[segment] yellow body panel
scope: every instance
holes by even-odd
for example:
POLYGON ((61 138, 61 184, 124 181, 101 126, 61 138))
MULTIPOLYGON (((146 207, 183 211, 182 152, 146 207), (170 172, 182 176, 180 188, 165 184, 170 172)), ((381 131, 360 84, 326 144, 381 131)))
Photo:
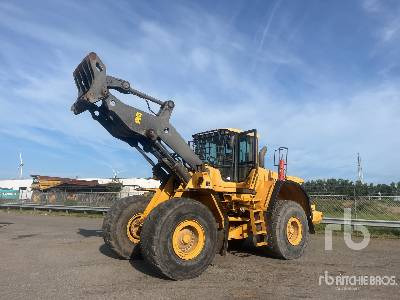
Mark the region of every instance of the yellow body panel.
POLYGON ((321 223, 321 222, 323 218, 323 213, 321 211, 317 211, 316 208, 315 204, 313 204, 312 206, 311 204, 312 214, 312 220, 313 224, 317 224, 321 223))
POLYGON ((171 177, 167 182, 163 188, 158 188, 155 194, 152 198, 150 202, 143 213, 143 219, 148 216, 149 213, 158 205, 168 200, 174 196, 175 194, 173 177, 171 177))
POLYGON ((228 238, 229 240, 234 239, 243 239, 248 237, 248 225, 245 223, 240 225, 234 226, 236 225, 231 225, 229 228, 229 234, 228 238))
POLYGON ((53 187, 60 185, 63 182, 59 180, 40 180, 40 181, 36 183, 32 183, 31 187, 33 191, 34 190, 42 190, 40 191, 46 190, 53 187))
MULTIPOLYGON (((232 182, 223 180, 219 170, 205 164, 202 171, 194 172, 190 180, 186 186, 181 185, 178 187, 174 187, 174 177, 171 177, 166 184, 162 188, 158 189, 143 213, 141 223, 156 206, 172 198, 186 197, 198 200, 209 208, 214 215, 220 229, 223 229, 228 223, 228 239, 245 239, 249 234, 258 235, 259 238, 256 246, 266 245, 266 224, 269 220, 264 220, 264 212, 268 209, 278 178, 277 172, 258 167, 251 170, 245 182, 232 182)), ((299 189, 293 191, 288 189, 282 192, 280 198, 286 199, 285 195, 290 195, 290 200, 298 202, 307 211, 307 204, 299 189)), ((310 213, 312 217, 312 223, 319 223, 322 219, 322 213, 316 210, 312 204, 310 213)), ((301 184, 305 181, 299 177, 291 176, 287 176, 287 181, 297 184, 301 184)), ((296 232, 295 222, 292 222, 289 231, 296 232)), ((297 233, 291 242, 295 244, 300 233, 297 233)), ((194 254, 188 254, 189 257, 194 254)))

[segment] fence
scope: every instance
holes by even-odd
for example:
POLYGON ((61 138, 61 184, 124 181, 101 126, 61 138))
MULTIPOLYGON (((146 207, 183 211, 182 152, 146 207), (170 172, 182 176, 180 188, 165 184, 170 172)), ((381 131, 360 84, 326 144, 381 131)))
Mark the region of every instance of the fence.
POLYGON ((129 193, 123 192, 96 192, 74 193, 59 192, 37 193, 34 192, 30 198, 24 199, 14 199, 0 198, 0 204, 5 204, 38 205, 44 206, 45 205, 51 205, 76 206, 99 207, 110 207, 113 202, 123 197, 140 194, 142 194, 145 192, 138 191, 129 193))
POLYGON ((324 213, 324 217, 331 218, 343 218, 344 208, 350 208, 352 215, 351 214, 352 219, 377 220, 400 221, 400 197, 396 196, 354 196, 332 195, 315 195, 311 197, 311 201, 316 205, 317 209, 324 213))
MULTIPOLYGON (((344 208, 351 208, 352 215, 352 219, 357 220, 379 220, 400 222, 400 197, 396 196, 359 196, 329 195, 310 195, 312 203, 316 204, 317 209, 323 212, 325 218, 343 219, 344 208)), ((11 200, 6 198, 0 199, 0 204, 13 203, 16 205, 32 205, 34 204, 44 206, 48 205, 55 206, 72 206, 104 208, 110 207, 114 201, 126 196, 126 193, 112 192, 90 193, 75 193, 73 194, 61 192, 55 193, 43 193, 38 197, 32 196, 31 199, 19 199, 11 200)), ((136 195, 144 192, 135 191, 136 195)))

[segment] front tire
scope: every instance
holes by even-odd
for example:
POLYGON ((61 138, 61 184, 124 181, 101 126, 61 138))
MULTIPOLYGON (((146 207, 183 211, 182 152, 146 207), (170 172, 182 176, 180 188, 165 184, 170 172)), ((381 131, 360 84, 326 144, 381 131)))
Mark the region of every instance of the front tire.
POLYGON ((205 270, 215 257, 217 245, 217 226, 216 221, 212 213, 206 206, 199 202, 188 198, 178 198, 169 200, 157 206, 149 215, 144 222, 141 234, 141 252, 146 261, 159 273, 173 280, 180 280, 193 278, 198 276, 205 270))
POLYGON ((135 237, 135 232, 128 232, 128 224, 132 224, 132 222, 137 221, 150 201, 151 197, 144 195, 137 195, 123 198, 115 201, 107 213, 104 219, 102 228, 103 232, 103 237, 105 244, 119 256, 124 259, 130 259, 140 252, 138 251, 139 237, 135 237))
POLYGON ((289 260, 299 258, 303 253, 308 244, 309 238, 309 231, 307 219, 303 208, 297 202, 286 200, 278 200, 273 209, 266 214, 268 241, 268 245, 266 248, 267 253, 278 258, 289 260))

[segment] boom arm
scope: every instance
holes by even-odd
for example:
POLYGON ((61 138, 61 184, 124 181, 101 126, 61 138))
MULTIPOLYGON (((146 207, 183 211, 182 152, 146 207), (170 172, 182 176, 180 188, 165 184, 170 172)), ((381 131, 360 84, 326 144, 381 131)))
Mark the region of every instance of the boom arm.
POLYGON ((88 109, 93 118, 99 122, 111 135, 126 142, 140 152, 153 167, 154 174, 162 181, 171 175, 176 175, 183 183, 187 183, 190 178, 189 171, 194 171, 203 163, 169 122, 174 105, 173 101, 162 101, 141 92, 131 87, 128 81, 106 75, 106 68, 96 53, 92 52, 82 60, 73 73, 78 92, 78 97, 71 109, 76 115, 88 109), (126 94, 132 94, 151 102, 161 105, 158 113, 152 114, 145 112, 125 104, 110 93, 110 89, 126 94), (157 159, 157 164, 146 153, 152 153, 157 159), (101 106, 97 102, 101 101, 101 106))

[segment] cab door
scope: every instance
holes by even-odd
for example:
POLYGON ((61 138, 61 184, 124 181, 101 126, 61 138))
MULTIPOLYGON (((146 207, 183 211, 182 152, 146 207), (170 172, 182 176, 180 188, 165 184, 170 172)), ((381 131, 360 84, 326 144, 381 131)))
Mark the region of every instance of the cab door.
POLYGON ((254 129, 237 134, 239 135, 237 136, 236 155, 236 177, 235 181, 240 182, 245 181, 248 175, 252 169, 258 167, 258 146, 257 131, 254 129))

